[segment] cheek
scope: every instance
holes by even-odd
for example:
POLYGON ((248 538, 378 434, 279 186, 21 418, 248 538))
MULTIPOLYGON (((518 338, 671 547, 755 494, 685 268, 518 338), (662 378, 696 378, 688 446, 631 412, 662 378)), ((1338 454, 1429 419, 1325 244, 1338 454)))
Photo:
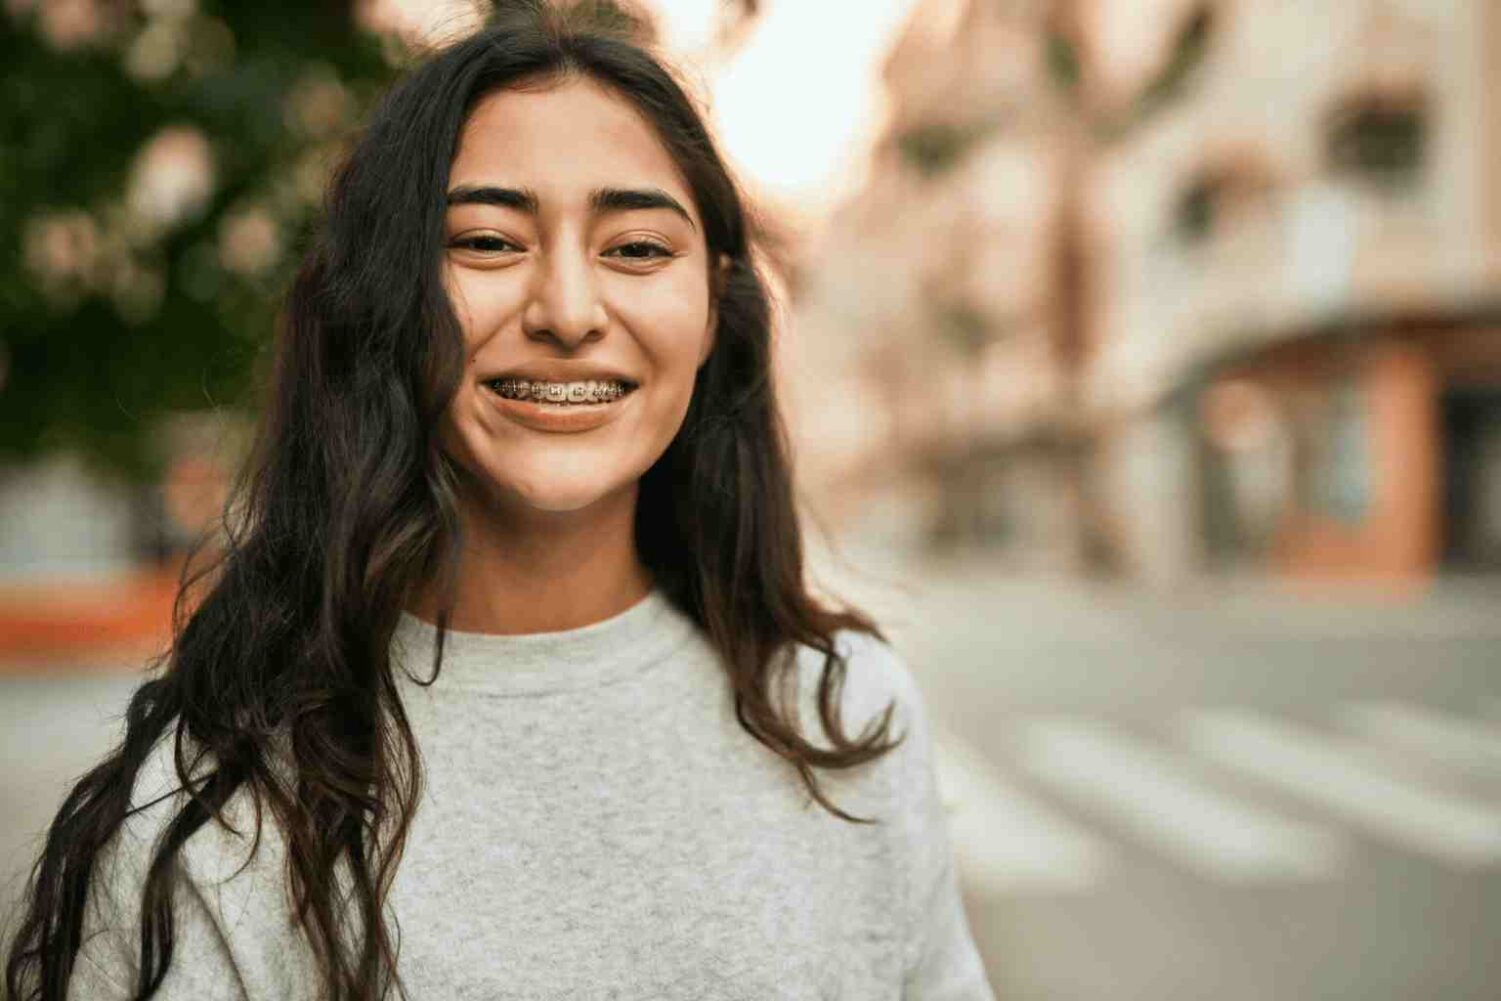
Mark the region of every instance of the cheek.
POLYGON ((469 414, 463 388, 444 412, 439 421, 438 436, 440 446, 444 453, 464 467, 472 468, 474 449, 470 442, 475 432, 473 415, 469 414))
POLYGON ((445 262, 442 268, 442 284, 452 309, 466 331, 470 325, 470 317, 469 290, 462 274, 449 263, 445 262))
POLYGON ((509 309, 509 296, 504 274, 446 267, 443 283, 453 310, 463 332, 466 346, 471 349, 484 339, 487 331, 494 331, 509 309))
POLYGON ((643 351, 648 354, 659 376, 692 380, 706 338, 709 315, 707 286, 701 279, 692 280, 686 276, 676 280, 653 283, 650 288, 634 290, 634 294, 618 297, 616 313, 634 333, 643 351))

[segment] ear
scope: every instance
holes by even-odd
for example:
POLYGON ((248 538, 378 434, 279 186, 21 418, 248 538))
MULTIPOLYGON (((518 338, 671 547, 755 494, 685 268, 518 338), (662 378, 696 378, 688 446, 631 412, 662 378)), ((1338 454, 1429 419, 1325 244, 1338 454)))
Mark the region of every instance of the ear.
POLYGON ((710 276, 710 291, 707 327, 704 343, 699 362, 700 367, 705 363, 712 352, 716 341, 719 313, 719 302, 725 289, 732 261, 728 254, 721 254, 710 276))

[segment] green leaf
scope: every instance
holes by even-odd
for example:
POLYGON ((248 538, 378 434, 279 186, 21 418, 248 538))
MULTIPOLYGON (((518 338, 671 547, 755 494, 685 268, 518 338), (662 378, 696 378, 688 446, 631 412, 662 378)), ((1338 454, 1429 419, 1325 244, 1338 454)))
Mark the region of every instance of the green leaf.
POLYGON ((162 79, 142 81, 125 72, 123 55, 138 22, 117 43, 63 53, 50 48, 33 30, 34 21, 8 24, 0 37, 0 157, 0 352, 7 364, 0 390, 0 461, 33 456, 58 447, 78 448, 95 464, 137 477, 150 475, 157 417, 178 410, 245 407, 255 358, 270 339, 280 296, 316 206, 272 194, 296 189, 296 172, 307 156, 339 137, 313 138, 288 128, 284 111, 289 93, 312 72, 337 79, 351 97, 350 122, 358 120, 395 73, 381 58, 379 42, 351 22, 348 4, 257 4, 201 0, 189 37, 220 39, 222 58, 175 69, 162 79), (213 195, 201 215, 157 237, 129 243, 118 226, 132 164, 143 143, 164 126, 186 124, 203 131, 213 149, 217 174, 213 195), (85 214, 114 249, 83 277, 55 277, 47 289, 26 262, 26 238, 36 216, 58 212, 85 214), (243 277, 215 267, 220 223, 249 203, 273 205, 284 253, 270 273, 243 277), (133 322, 121 314, 110 283, 141 269, 160 278, 161 299, 133 322))

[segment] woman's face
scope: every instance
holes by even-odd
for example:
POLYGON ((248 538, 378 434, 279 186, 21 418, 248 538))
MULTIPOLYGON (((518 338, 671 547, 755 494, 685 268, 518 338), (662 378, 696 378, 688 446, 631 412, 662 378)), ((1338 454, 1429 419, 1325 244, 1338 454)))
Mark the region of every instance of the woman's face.
POLYGON ((703 227, 687 185, 647 121, 625 100, 584 77, 539 89, 498 91, 478 101, 462 132, 450 173, 443 272, 445 285, 464 331, 466 374, 444 417, 439 437, 447 454, 472 474, 492 505, 558 512, 579 510, 635 485, 673 440, 687 412, 697 370, 711 353, 715 321, 703 227), (603 401, 568 406, 511 397, 536 395, 603 401), (617 389, 598 382, 625 379, 635 387, 616 399, 617 389))

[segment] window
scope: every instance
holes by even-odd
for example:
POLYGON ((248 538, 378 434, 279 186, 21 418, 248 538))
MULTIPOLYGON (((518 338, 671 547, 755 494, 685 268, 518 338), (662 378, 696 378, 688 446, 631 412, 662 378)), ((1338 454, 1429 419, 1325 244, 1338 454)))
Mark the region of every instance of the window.
POLYGON ((1412 86, 1381 91, 1368 91, 1346 99, 1336 106, 1329 118, 1325 142, 1326 163, 1332 172, 1387 188, 1408 187, 1421 176, 1428 141, 1429 121, 1426 95, 1420 87, 1412 86))
POLYGON ((1178 194, 1173 209, 1172 230, 1186 244, 1200 243, 1232 227, 1232 217, 1253 217, 1274 187, 1274 171, 1267 158, 1252 146, 1225 151, 1207 160, 1191 173, 1178 194))

